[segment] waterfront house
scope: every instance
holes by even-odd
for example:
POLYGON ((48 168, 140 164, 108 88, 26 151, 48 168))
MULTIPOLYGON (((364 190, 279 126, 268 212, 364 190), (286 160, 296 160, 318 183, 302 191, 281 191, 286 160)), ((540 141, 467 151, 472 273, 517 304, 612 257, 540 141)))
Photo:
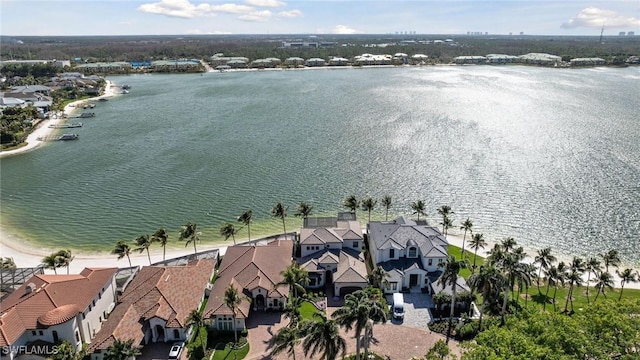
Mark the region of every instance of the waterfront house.
POLYGON ((289 290, 287 286, 275 286, 283 280, 282 272, 292 263, 293 242, 286 240, 275 240, 264 244, 250 244, 229 246, 221 262, 217 277, 203 313, 204 318, 210 327, 220 330, 246 329, 246 320, 249 316, 250 311, 281 310, 286 302, 289 290), (226 290, 230 285, 234 286, 242 299, 236 311, 236 322, 233 324, 233 312, 224 302, 224 295, 226 290))
POLYGON ((429 225, 425 221, 419 222, 400 217, 392 221, 373 221, 369 223, 369 249, 374 263, 381 266, 388 275, 388 286, 384 289, 386 293, 392 293, 404 290, 419 289, 430 292, 431 278, 436 277, 441 270, 439 265, 445 262, 447 257, 448 242, 438 229, 429 225))
POLYGON ((320 58, 310 58, 305 61, 305 66, 310 67, 321 67, 326 65, 326 61, 324 59, 320 58))
POLYGON ((117 340, 124 341, 133 340, 133 344, 137 346, 157 342, 185 341, 189 335, 186 319, 191 311, 199 309, 205 297, 205 292, 214 274, 216 259, 200 259, 188 262, 184 265, 166 266, 145 266, 140 270, 126 287, 123 293, 118 299, 117 304, 100 331, 93 340, 88 350, 92 360, 101 360, 109 347, 117 340))
POLYGON ((62 340, 68 341, 75 350, 79 351, 84 343, 90 343, 101 329, 105 320, 113 308, 116 296, 116 284, 115 275, 118 268, 85 268, 80 274, 64 275, 50 275, 40 274, 32 277, 0 303, 0 349, 9 349, 2 355, 8 355, 8 359, 13 359, 22 352, 33 352, 30 347, 39 344, 35 352, 46 355, 47 348, 53 351, 52 346, 62 340))
POLYGON ((356 290, 363 289, 368 285, 367 269, 361 252, 364 240, 361 226, 355 217, 355 213, 339 213, 337 217, 318 217, 306 218, 300 233, 300 257, 297 262, 309 273, 310 282, 308 287, 312 289, 322 288, 328 283, 333 285, 334 296, 343 296, 356 290))

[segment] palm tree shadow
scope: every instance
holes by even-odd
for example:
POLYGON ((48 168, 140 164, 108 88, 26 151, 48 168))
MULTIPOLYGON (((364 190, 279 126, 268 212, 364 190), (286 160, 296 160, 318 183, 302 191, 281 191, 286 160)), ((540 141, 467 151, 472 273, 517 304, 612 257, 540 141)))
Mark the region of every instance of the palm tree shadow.
POLYGON ((546 302, 547 303, 552 303, 552 298, 548 297, 541 293, 539 293, 535 295, 531 295, 531 299, 532 301, 542 305, 546 302))

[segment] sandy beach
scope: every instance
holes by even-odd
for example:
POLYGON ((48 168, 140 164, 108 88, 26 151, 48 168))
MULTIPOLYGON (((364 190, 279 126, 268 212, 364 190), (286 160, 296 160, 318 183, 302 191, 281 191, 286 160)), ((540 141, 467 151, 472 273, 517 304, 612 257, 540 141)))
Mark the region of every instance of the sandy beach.
POLYGON ((45 119, 40 122, 37 127, 27 138, 26 145, 19 148, 0 152, 0 158, 23 153, 30 151, 39 147, 47 142, 39 140, 37 139, 47 136, 57 129, 49 128, 49 125, 61 123, 65 121, 66 116, 70 116, 76 106, 90 100, 97 100, 101 98, 107 98, 116 96, 117 92, 117 87, 112 84, 109 80, 106 80, 105 93, 97 97, 75 101, 68 104, 64 107, 62 114, 59 114, 52 118, 45 119))

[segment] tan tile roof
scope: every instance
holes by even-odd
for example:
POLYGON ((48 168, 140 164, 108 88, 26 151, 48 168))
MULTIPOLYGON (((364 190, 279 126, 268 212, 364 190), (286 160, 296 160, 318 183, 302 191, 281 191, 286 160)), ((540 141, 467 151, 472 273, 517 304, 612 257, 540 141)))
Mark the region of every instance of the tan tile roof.
POLYGON ((358 283, 356 282, 364 283, 368 283, 366 265, 359 256, 357 257, 344 250, 340 252, 339 261, 336 272, 334 275, 334 283, 358 283))
MULTIPOLYGON (((265 246, 229 246, 222 261, 217 278, 204 311, 205 319, 214 315, 231 315, 233 311, 224 304, 224 294, 227 287, 231 284, 247 296, 248 291, 259 286, 266 290, 268 296, 274 294, 279 297, 285 297, 289 290, 285 287, 274 288, 276 284, 283 280, 281 273, 292 263, 293 241, 277 241, 265 246)), ((251 303, 243 298, 236 314, 238 318, 247 318, 251 303)))
MULTIPOLYGON (((80 274, 72 275, 36 275, 31 278, 4 300, 2 302, 0 308, 0 346, 10 345, 14 343, 22 333, 28 329, 36 329, 38 325, 38 319, 45 314, 63 306, 73 304, 78 311, 84 311, 102 289, 116 273, 117 268, 85 268, 80 274), (20 321, 13 321, 17 315, 20 321)), ((71 308, 66 308, 61 311, 52 313, 53 318, 63 313, 66 317, 71 308)), ((45 322, 55 320, 47 317, 45 322)))
POLYGON ((118 304, 90 345, 89 352, 108 348, 116 338, 123 341, 132 339, 136 345, 143 339, 145 323, 150 319, 156 317, 163 319, 167 322, 167 327, 185 327, 188 314, 199 306, 207 284, 210 280, 216 263, 216 259, 200 259, 189 263, 184 266, 148 266, 142 268, 127 287, 122 295, 118 300, 118 304))

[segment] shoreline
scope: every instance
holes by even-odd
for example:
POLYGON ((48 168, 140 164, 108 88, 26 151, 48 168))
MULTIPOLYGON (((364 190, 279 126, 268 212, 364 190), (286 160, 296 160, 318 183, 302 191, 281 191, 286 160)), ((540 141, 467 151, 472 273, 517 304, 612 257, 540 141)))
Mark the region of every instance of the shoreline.
POLYGON ((113 97, 117 94, 115 86, 111 81, 105 79, 106 82, 104 94, 92 98, 74 101, 66 105, 61 113, 55 118, 51 118, 43 119, 38 125, 35 130, 30 133, 25 141, 26 145, 12 150, 0 151, 0 158, 2 158, 19 154, 25 153, 40 147, 47 142, 38 140, 38 138, 46 136, 57 130, 54 128, 49 128, 49 125, 61 124, 75 110, 75 106, 84 102, 97 99, 113 97))
MULTIPOLYGON (((42 258, 60 249, 34 248, 16 235, 10 234, 0 227, 0 258, 8 257, 12 258, 18 267, 35 267, 41 264, 42 258)), ((128 262, 126 258, 118 259, 116 255, 98 251, 89 253, 74 253, 74 259, 70 265, 70 274, 79 273, 86 267, 128 267, 128 262)), ((166 259, 192 254, 193 250, 191 246, 185 247, 176 247, 177 242, 173 242, 166 250, 166 259)), ((223 256, 227 247, 234 243, 230 240, 226 242, 202 243, 198 245, 198 251, 218 249, 223 256)), ((149 266, 149 260, 145 250, 141 253, 132 250, 131 261, 132 266, 149 266)), ((463 235, 455 233, 447 235, 448 244, 461 248, 463 240, 463 235)), ((157 246, 150 250, 151 262, 161 261, 163 251, 161 247, 157 246)), ((485 249, 479 249, 478 255, 486 258, 489 251, 496 242, 488 240, 485 249)), ((528 256, 524 259, 524 263, 533 263, 536 251, 525 247, 528 256)), ((626 283, 624 288, 640 289, 640 282, 626 283)), ((615 271, 611 271, 615 283, 614 287, 620 289, 620 280, 615 271)), ((561 255, 556 255, 558 261, 570 262, 571 258, 561 255)), ((469 252, 468 243, 470 237, 468 233, 465 245, 465 251, 469 252)), ((237 238, 237 244, 242 244, 248 241, 243 238, 237 238)), ((66 274, 66 268, 58 268, 59 274, 66 274)), ((278 235, 277 233, 261 237, 260 239, 278 235)), ((53 274, 53 270, 46 270, 45 273, 53 274)), ((586 272, 582 277, 586 280, 586 272)))

